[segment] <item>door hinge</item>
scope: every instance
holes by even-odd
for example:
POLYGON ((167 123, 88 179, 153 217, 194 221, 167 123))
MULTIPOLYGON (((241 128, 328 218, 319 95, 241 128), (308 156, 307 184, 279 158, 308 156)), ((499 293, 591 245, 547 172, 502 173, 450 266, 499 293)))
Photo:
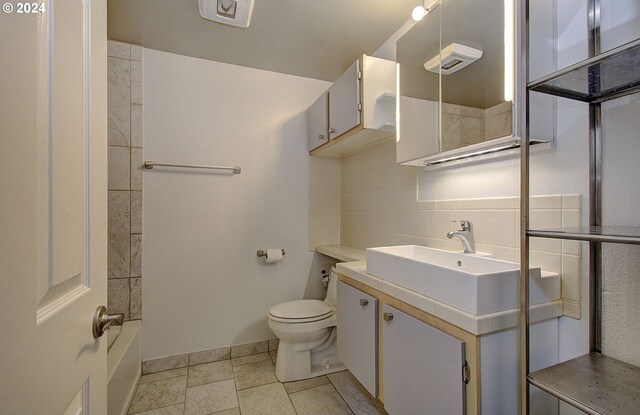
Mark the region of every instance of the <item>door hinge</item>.
POLYGON ((469 365, 467 361, 465 361, 462 367, 462 375, 463 381, 466 385, 467 384, 470 382, 470 369, 469 365))
POLYGON ((362 78, 362 71, 358 71, 358 79, 361 80, 362 78))
POLYGON ((362 111, 362 103, 359 103, 358 106, 358 110, 361 111, 362 111))

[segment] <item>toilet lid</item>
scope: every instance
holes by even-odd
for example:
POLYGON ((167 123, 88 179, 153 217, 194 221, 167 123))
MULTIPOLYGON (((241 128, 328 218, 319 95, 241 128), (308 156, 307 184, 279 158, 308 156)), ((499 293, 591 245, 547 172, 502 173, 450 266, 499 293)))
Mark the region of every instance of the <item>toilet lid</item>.
POLYGON ((318 300, 297 300, 295 301, 285 302, 272 307, 268 313, 272 316, 281 319, 293 320, 314 318, 315 317, 323 317, 331 315, 332 311, 331 307, 327 305, 324 301, 318 300))

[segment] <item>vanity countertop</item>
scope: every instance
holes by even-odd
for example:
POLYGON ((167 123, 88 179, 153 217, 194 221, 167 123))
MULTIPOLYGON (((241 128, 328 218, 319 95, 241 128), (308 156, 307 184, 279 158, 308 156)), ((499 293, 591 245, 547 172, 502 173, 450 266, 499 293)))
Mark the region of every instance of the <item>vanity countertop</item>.
POLYGON ((315 251, 322 254, 336 259, 340 261, 348 262, 355 261, 364 261, 366 257, 366 250, 354 248, 349 246, 343 245, 320 245, 315 247, 315 251))
MULTIPOLYGON (((371 275, 366 272, 366 261, 360 259, 359 261, 339 263, 335 266, 338 273, 359 282, 450 323, 474 335, 479 336, 498 331, 517 327, 519 322, 519 309, 514 309, 476 316, 463 311, 433 299, 414 292, 371 275)), ((563 300, 557 300, 530 306, 530 318, 532 323, 538 322, 562 316, 563 312, 563 300)), ((559 274, 543 271, 543 276, 559 275, 559 274)))

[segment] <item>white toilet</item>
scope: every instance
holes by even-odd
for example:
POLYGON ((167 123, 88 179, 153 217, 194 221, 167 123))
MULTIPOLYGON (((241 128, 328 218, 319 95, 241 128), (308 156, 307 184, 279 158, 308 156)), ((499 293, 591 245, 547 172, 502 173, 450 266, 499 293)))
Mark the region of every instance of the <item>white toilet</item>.
POLYGON ((337 284, 335 271, 332 267, 329 279, 326 300, 299 300, 282 303, 272 307, 269 311, 268 318, 269 327, 279 339, 279 343, 275 374, 279 381, 286 382, 310 378, 344 370, 344 366, 338 361, 336 348, 337 324, 336 306, 337 284))

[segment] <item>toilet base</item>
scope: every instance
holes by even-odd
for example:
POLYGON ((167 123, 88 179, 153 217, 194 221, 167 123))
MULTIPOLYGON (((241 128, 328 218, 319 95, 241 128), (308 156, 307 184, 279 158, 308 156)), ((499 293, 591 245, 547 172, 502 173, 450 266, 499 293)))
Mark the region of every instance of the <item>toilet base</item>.
POLYGON ((324 350, 316 352, 310 350, 300 351, 295 350, 294 345, 286 344, 281 341, 278 348, 275 374, 277 379, 281 382, 288 382, 302 380, 320 376, 345 370, 346 368, 337 358, 335 344, 324 350))

